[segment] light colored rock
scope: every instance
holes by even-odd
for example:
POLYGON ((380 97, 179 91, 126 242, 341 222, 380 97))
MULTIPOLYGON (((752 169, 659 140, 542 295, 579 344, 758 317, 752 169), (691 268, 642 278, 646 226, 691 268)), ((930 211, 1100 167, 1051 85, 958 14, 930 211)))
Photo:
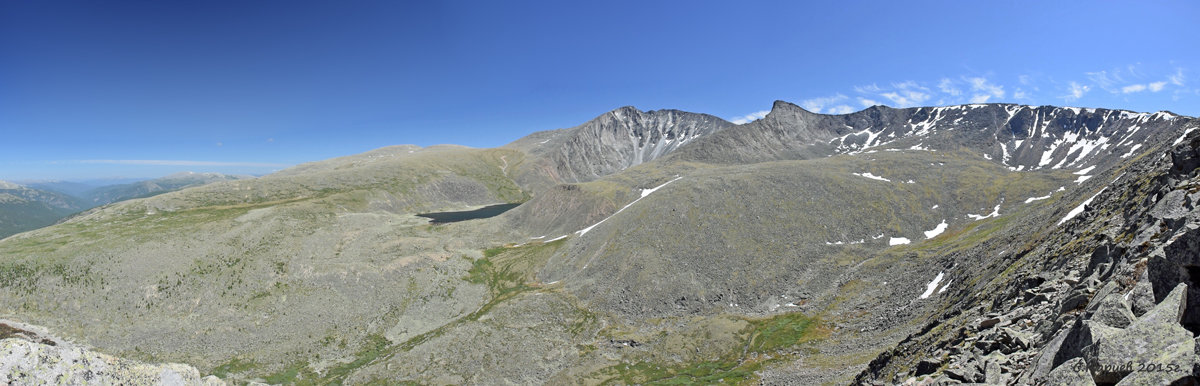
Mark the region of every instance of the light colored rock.
POLYGON ((1167 366, 1182 369, 1191 369, 1197 362, 1197 357, 1194 351, 1194 335, 1179 324, 1186 301, 1187 286, 1181 283, 1159 304, 1125 329, 1115 329, 1093 321, 1084 322, 1092 333, 1094 344, 1085 349, 1084 357, 1092 368, 1095 381, 1106 383, 1115 383, 1136 370, 1137 366, 1149 364, 1167 366))
POLYGON ((1088 372, 1086 362, 1081 358, 1075 358, 1065 362, 1050 372, 1046 378, 1045 385, 1050 386, 1094 386, 1095 384, 1090 373, 1088 372))
POLYGON ((0 384, 59 384, 82 385, 189 385, 224 386, 224 382, 212 376, 201 378, 196 368, 182 364, 147 364, 95 352, 73 345, 50 345, 14 338, 0 340, 0 384))
POLYGON ((1126 328, 1137 319, 1130 307, 1121 294, 1114 294, 1105 298, 1099 302, 1099 306, 1091 320, 1098 322, 1110 327, 1121 328, 1126 328))

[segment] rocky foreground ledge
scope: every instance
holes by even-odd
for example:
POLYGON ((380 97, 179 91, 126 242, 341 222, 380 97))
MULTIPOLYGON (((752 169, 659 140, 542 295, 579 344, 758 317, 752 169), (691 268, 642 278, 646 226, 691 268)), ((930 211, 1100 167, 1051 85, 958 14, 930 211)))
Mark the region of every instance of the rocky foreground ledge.
POLYGON ((19 385, 69 384, 74 385, 185 385, 224 386, 225 382, 214 376, 201 377, 197 369, 189 365, 173 363, 161 364, 149 364, 103 354, 84 348, 50 335, 44 329, 11 321, 0 319, 0 384, 19 385))

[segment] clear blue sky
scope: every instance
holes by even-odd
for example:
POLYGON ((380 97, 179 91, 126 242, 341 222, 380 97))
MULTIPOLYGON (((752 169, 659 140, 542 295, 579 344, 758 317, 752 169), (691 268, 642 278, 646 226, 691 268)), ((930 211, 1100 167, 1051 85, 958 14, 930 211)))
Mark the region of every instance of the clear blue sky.
POLYGON ((976 101, 1104 107, 1200 115, 1200 3, 1191 1, 1083 2, 1050 1, 828 2, 658 2, 490 1, 468 2, 355 1, 0 1, 0 180, 155 177, 183 170, 264 173, 294 164, 352 154, 392 144, 499 146, 534 131, 574 126, 614 108, 630 104, 643 110, 672 108, 713 114, 728 119, 751 119, 780 98, 827 114, 855 110, 874 103, 898 106, 953 104, 976 101))

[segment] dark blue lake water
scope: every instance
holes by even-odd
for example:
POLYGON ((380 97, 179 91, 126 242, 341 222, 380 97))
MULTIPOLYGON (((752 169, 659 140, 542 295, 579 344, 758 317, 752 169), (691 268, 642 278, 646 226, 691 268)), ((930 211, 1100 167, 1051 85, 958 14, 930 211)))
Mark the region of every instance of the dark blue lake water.
POLYGON ((494 217, 514 208, 520 205, 520 203, 514 203, 510 204, 500 204, 487 206, 479 209, 468 211, 444 212, 437 212, 418 214, 417 215, 423 217, 430 218, 433 224, 449 223, 454 222, 494 217))

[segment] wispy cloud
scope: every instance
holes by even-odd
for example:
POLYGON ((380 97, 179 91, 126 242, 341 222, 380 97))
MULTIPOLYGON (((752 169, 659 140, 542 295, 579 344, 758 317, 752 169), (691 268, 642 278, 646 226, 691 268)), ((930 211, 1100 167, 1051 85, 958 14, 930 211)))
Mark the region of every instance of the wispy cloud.
POLYGON ((231 167, 285 167, 291 165, 274 163, 238 162, 205 161, 185 160, 81 160, 80 163, 89 164, 139 165, 164 166, 208 166, 231 167))
POLYGON ((834 106, 828 109, 825 113, 832 114, 847 114, 851 113, 855 111, 851 106, 842 104, 844 105, 840 105, 834 106))
POLYGON ((955 82, 948 78, 942 78, 938 85, 938 89, 944 93, 951 96, 957 96, 961 95, 962 91, 956 87, 955 82))
POLYGON ((869 94, 878 93, 884 90, 876 84, 870 84, 872 85, 860 86, 854 86, 854 90, 859 93, 871 93, 869 94))
POLYGON ((771 111, 767 110, 762 110, 742 116, 734 117, 728 120, 735 124, 743 124, 751 122, 763 118, 771 111))
POLYGON ((1068 94, 1061 97, 1067 102, 1072 102, 1077 100, 1081 98, 1090 90, 1089 86, 1080 84, 1074 81, 1071 81, 1067 90, 1068 94))
POLYGON ((847 95, 837 94, 832 96, 808 99, 801 101, 799 105, 805 109, 817 113, 822 113, 826 106, 833 105, 844 101, 848 99, 847 95))
POLYGON ((900 108, 931 105, 949 105, 971 103, 1052 103, 1051 99, 1061 99, 1060 103, 1080 103, 1081 98, 1090 103, 1111 103, 1104 100, 1125 95, 1157 93, 1170 94, 1174 100, 1200 95, 1200 88, 1187 87, 1186 69, 1172 62, 1170 67, 1160 68, 1138 63, 1071 75, 1053 77, 1037 72, 999 76, 994 73, 946 75, 924 80, 909 80, 888 83, 880 82, 850 87, 852 91, 803 100, 798 104, 811 111, 829 114, 849 113, 856 108, 883 105, 900 108), (1107 93, 1095 93, 1097 89, 1107 93))
POLYGON ((929 88, 925 87, 914 81, 906 81, 892 84, 889 88, 883 88, 873 84, 868 87, 861 86, 854 89, 858 92, 884 98, 892 102, 893 105, 899 107, 910 107, 919 106, 931 98, 931 92, 929 88))
POLYGON ((971 90, 973 93, 970 100, 973 103, 984 103, 993 98, 1000 99, 1004 97, 1005 93, 1003 87, 990 82, 986 77, 973 77, 965 79, 971 86, 971 90))
POLYGON ((1122 87, 1121 90, 1122 93, 1127 94, 1139 92, 1147 90, 1147 86, 1142 84, 1134 84, 1122 87))
POLYGON ((1115 70, 1111 72, 1104 70, 1102 71, 1090 72, 1084 73, 1090 82, 1104 90, 1115 93, 1119 90, 1115 86, 1125 82, 1121 76, 1119 70, 1115 70))
POLYGON ((1169 76, 1169 81, 1173 84, 1177 86, 1183 86, 1185 81, 1185 77, 1182 68, 1176 68, 1176 72, 1169 76))

